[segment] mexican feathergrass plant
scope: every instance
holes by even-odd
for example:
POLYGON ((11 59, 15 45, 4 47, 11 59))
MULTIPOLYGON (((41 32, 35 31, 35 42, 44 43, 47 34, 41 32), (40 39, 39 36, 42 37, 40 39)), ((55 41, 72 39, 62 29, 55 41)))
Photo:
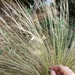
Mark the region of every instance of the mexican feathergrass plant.
POLYGON ((17 0, 16 2, 16 6, 10 3, 8 3, 3 0, 2 1, 2 2, 6 8, 7 10, 6 12, 3 8, 2 10, 5 12, 6 16, 5 17, 1 17, 0 15, 0 75, 48 75, 48 68, 53 65, 61 64, 69 66, 74 72, 75 70, 75 53, 74 49, 75 43, 74 45, 74 40, 70 43, 72 44, 69 49, 68 47, 72 36, 72 30, 68 30, 70 29, 67 20, 68 22, 68 4, 67 6, 68 0, 61 0, 60 7, 60 11, 58 16, 56 13, 56 6, 54 3, 53 7, 48 7, 44 5, 43 8, 44 8, 44 12, 40 12, 43 14, 43 20, 42 18, 40 22, 37 15, 35 21, 29 14, 26 10, 24 6, 22 6, 17 0))

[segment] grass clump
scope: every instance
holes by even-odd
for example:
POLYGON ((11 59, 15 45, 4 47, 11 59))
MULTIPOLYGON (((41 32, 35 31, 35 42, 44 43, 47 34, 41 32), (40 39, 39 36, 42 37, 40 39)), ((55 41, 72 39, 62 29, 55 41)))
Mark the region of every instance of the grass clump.
POLYGON ((35 21, 34 19, 27 11, 27 9, 18 2, 16 0, 16 6, 9 4, 3 0, 2 1, 7 10, 6 12, 3 8, 2 10, 5 12, 6 16, 4 17, 0 17, 0 37, 2 37, 0 44, 0 74, 3 75, 38 75, 48 75, 48 68, 53 65, 60 64, 66 65, 70 67, 73 70, 75 70, 75 64, 74 66, 75 61, 74 52, 74 48, 75 44, 74 43, 75 40, 74 40, 70 43, 72 44, 69 48, 69 46, 71 39, 73 31, 71 30, 70 29, 67 20, 68 22, 68 11, 66 11, 66 9, 68 10, 67 1, 61 1, 60 6, 61 11, 60 11, 58 15, 57 15, 56 11, 55 4, 52 4, 55 6, 51 7, 43 6, 45 12, 40 12, 43 14, 43 18, 40 22, 37 15, 36 16, 35 21), (64 9, 63 7, 64 5, 64 9))

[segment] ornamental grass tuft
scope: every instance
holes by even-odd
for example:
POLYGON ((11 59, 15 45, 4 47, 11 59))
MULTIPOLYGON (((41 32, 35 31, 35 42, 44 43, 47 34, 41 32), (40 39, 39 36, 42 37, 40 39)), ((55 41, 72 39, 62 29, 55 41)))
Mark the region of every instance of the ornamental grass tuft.
POLYGON ((50 6, 50 7, 43 4, 41 8, 39 8, 40 16, 42 17, 38 17, 38 16, 37 12, 36 14, 32 13, 32 9, 30 9, 31 13, 28 12, 27 8, 20 3, 21 2, 14 0, 17 2, 13 3, 10 3, 3 0, 1 0, 6 9, 7 10, 2 9, 2 10, 5 14, 5 16, 1 16, 0 14, 0 75, 48 75, 48 69, 53 65, 61 64, 64 65, 69 66, 74 72, 75 70, 75 39, 72 40, 73 34, 72 36, 73 32, 70 28, 69 25, 68 1, 69 0, 61 0, 60 5, 60 11, 56 8, 56 4, 54 2, 52 6, 50 6))

